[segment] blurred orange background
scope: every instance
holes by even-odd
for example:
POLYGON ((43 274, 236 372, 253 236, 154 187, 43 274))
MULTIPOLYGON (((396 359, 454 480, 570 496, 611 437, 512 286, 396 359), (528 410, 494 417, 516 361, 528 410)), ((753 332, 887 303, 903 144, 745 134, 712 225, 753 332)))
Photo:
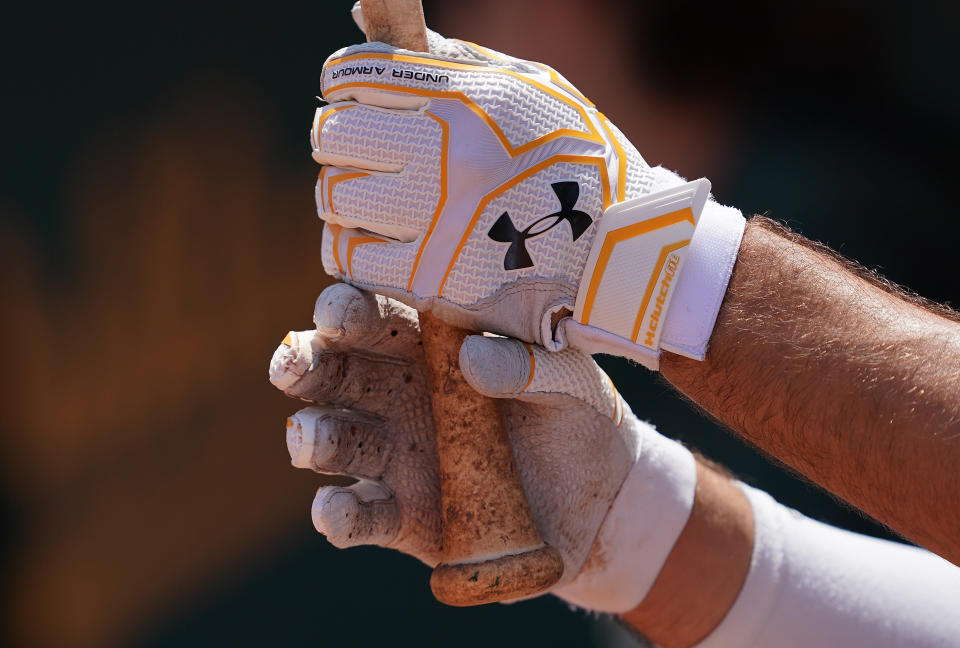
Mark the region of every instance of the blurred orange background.
MULTIPOLYGON (((8 66, 0 230, 3 306, 0 456, 6 533, 3 576, 5 645, 44 646, 193 645, 257 643, 340 645, 632 645, 614 625, 569 612, 555 599, 472 611, 445 609, 429 599, 426 568, 392 552, 362 549, 338 553, 312 532, 308 508, 321 477, 290 468, 283 437, 283 418, 298 407, 267 384, 267 361, 287 329, 309 327, 314 297, 331 281, 322 271, 307 135, 323 60, 332 50, 362 38, 349 19, 350 2, 276 3, 254 9, 214 4, 27 6, 14 9, 2 48, 8 66)), ((719 201, 778 217, 935 300, 957 299, 955 190, 960 99, 955 84, 957 10, 952 3, 739 3, 491 0, 485 3, 426 3, 427 22, 438 31, 556 66, 619 125, 651 164, 662 163, 688 177, 710 177, 719 201)), ((604 361, 636 412, 812 516, 870 533, 883 531, 770 464, 698 415, 653 377, 620 361, 604 361)))

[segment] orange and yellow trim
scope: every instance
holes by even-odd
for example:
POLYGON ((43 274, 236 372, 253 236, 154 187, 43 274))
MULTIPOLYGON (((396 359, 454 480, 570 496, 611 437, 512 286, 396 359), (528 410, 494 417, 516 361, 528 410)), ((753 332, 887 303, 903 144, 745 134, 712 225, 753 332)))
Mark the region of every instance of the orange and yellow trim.
POLYGON ((352 272, 352 259, 354 250, 357 246, 372 243, 381 243, 385 242, 385 239, 377 237, 365 236, 367 237, 353 236, 349 238, 347 245, 347 268, 348 274, 351 280, 354 278, 352 272))
MULTIPOLYGON (((591 277, 582 312, 582 324, 588 324, 597 292, 611 255, 617 244, 635 237, 685 221, 695 225, 695 221, 691 207, 686 208, 665 214, 648 220, 633 224, 608 232, 604 240, 591 277)), ((652 292, 652 286, 660 273, 655 273, 651 279, 651 283, 648 287, 648 293, 652 292)), ((649 298, 647 296, 641 309, 642 313, 649 298)), ((688 238, 685 243, 690 243, 688 238)))
POLYGON ((591 107, 596 107, 594 103, 581 93, 573 86, 565 82, 553 68, 541 63, 531 61, 532 64, 548 72, 552 81, 572 94, 591 107))
POLYGON ((371 243, 379 243, 386 242, 386 239, 372 236, 364 236, 348 235, 347 241, 346 258, 346 270, 344 267, 340 250, 342 243, 342 235, 345 228, 339 225, 328 223, 325 225, 329 227, 333 237, 332 241, 333 257, 338 270, 341 276, 348 276, 353 280, 352 267, 352 259, 355 248, 360 245, 371 243))
POLYGON ((371 174, 363 172, 356 172, 354 173, 345 173, 336 175, 328 179, 327 184, 327 205, 331 213, 337 213, 334 207, 332 199, 334 187, 341 182, 352 179, 367 177, 371 174))
MULTIPOLYGON (((542 63, 531 61, 523 61, 517 58, 517 61, 531 64, 548 72, 552 81, 572 94, 588 105, 594 108, 594 103, 587 98, 574 87, 560 78, 559 74, 551 67, 542 63)), ((490 58, 496 60, 507 62, 512 62, 510 59, 496 52, 478 44, 468 41, 460 39, 451 39, 474 48, 490 58)))
POLYGON ((526 391, 532 383, 535 374, 536 362, 534 352, 531 344, 524 342, 523 344, 526 349, 529 356, 530 364, 530 369, 528 378, 525 385, 520 391, 521 394, 526 391))
POLYGON ((681 248, 686 246, 690 243, 690 239, 685 239, 662 248, 647 286, 637 314, 631 336, 631 340, 636 343, 638 338, 644 314, 651 298, 655 287, 659 279, 661 272, 669 254, 681 248))
POLYGON ((602 113, 598 113, 602 126, 617 154, 618 160, 617 193, 617 203, 625 201, 626 180, 627 172, 627 157, 623 148, 609 127, 609 119, 602 113))
POLYGON ((326 225, 330 230, 332 235, 332 250, 335 263, 341 276, 345 274, 339 253, 340 239, 342 233, 343 227, 339 225, 327 222, 326 225))

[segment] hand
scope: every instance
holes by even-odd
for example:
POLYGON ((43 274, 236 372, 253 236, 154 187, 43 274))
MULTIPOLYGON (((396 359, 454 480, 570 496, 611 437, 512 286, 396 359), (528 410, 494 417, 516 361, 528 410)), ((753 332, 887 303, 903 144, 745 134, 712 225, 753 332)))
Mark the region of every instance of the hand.
MULTIPOLYGON (((434 434, 416 312, 398 302, 338 283, 324 291, 315 304, 315 331, 292 332, 277 349, 270 364, 271 381, 289 395, 314 403, 287 420, 287 442, 293 465, 323 473, 348 475, 360 481, 350 487, 320 487, 311 510, 316 528, 338 547, 372 544, 399 549, 432 566, 440 560, 440 507, 434 434)), ((521 478, 535 521, 544 540, 558 549, 564 561, 564 579, 556 586, 577 601, 577 578, 598 582, 614 552, 609 537, 602 548, 595 541, 628 477, 642 486, 654 509, 629 503, 631 522, 614 524, 618 533, 635 530, 638 521, 652 528, 630 537, 642 559, 661 563, 677 535, 644 552, 643 541, 653 534, 679 532, 687 516, 681 512, 672 522, 650 512, 671 499, 669 489, 659 489, 646 461, 638 461, 642 450, 659 461, 680 447, 635 418, 602 370, 587 356, 572 350, 554 353, 510 339, 469 336, 460 351, 461 369, 470 385, 487 396, 502 399, 502 410, 521 478)), ((693 481, 674 480, 692 503, 693 481)))
POLYGON ((374 42, 334 52, 324 65, 322 91, 329 104, 317 111, 310 137, 314 160, 324 165, 316 186, 317 209, 326 223, 322 248, 323 263, 328 273, 471 329, 493 331, 560 350, 569 344, 587 352, 606 351, 655 365, 661 337, 665 348, 702 355, 742 232, 740 213, 710 203, 703 216, 714 224, 690 243, 709 187, 705 181, 692 189, 675 173, 649 166, 625 137, 595 106, 552 68, 430 33, 430 54, 416 54, 374 42), (689 195, 668 203, 673 215, 648 232, 616 243, 616 254, 601 251, 604 243, 618 238, 608 230, 658 216, 639 203, 604 225, 609 206, 684 186, 689 195), (685 266, 706 288, 674 298, 687 325, 667 322, 668 294, 673 294, 687 249, 706 247, 707 260, 695 254, 685 266), (713 258, 720 236, 722 263, 713 258), (695 206, 689 216, 681 208, 695 206))

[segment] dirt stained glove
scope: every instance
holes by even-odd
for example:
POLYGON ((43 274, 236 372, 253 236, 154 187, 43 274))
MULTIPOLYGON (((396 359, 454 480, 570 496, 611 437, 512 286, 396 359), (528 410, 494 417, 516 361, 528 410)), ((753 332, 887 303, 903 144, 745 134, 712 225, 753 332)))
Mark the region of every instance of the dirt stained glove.
POLYGON ((314 159, 323 165, 315 188, 319 216, 326 222, 321 255, 327 272, 357 286, 381 293, 470 329, 492 331, 558 350, 571 346, 587 353, 602 352, 628 357, 656 370, 661 348, 702 360, 735 259, 745 222, 739 211, 709 200, 709 181, 686 182, 672 171, 648 165, 627 138, 588 100, 552 68, 429 32, 430 53, 416 53, 377 43, 350 46, 329 56, 322 71, 322 95, 328 104, 317 110, 310 135, 314 159))
MULTIPOLYGON (((481 393, 499 399, 522 483, 537 527, 545 541, 558 549, 564 561, 564 577, 552 591, 572 603, 595 610, 620 613, 636 606, 649 589, 691 512, 696 480, 695 460, 688 451, 636 418, 593 359, 573 349, 555 352, 512 339, 469 336, 461 347, 460 362, 466 381, 481 393)), ((313 404, 288 418, 287 443, 293 466, 359 479, 350 487, 326 486, 319 489, 312 507, 313 524, 337 547, 371 544, 397 549, 433 566, 441 559, 439 482, 435 437, 416 312, 401 303, 338 283, 324 291, 316 301, 315 330, 289 333, 270 362, 270 380, 287 394, 313 404)))

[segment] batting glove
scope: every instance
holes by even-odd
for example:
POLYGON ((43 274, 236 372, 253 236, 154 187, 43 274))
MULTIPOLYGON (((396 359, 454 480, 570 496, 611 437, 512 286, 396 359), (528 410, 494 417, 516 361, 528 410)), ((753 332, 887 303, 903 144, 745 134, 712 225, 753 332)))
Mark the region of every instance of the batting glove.
POLYGON ((589 353, 602 352, 629 357, 656 369, 661 348, 702 360, 736 255, 745 222, 739 212, 708 200, 709 184, 705 179, 688 183, 667 169, 650 167, 626 138, 595 106, 552 68, 430 33, 430 53, 416 53, 373 42, 337 50, 323 65, 322 93, 327 105, 317 110, 311 132, 312 157, 323 166, 315 189, 319 215, 326 223, 321 254, 326 271, 350 283, 383 294, 467 328, 497 332, 557 350, 570 346, 589 353))
MULTIPOLYGON (((511 339, 469 336, 460 350, 460 364, 467 382, 484 395, 499 399, 520 477, 536 524, 544 540, 559 550, 564 562, 564 577, 552 591, 572 603, 607 613, 633 609, 646 594, 685 524, 692 506, 696 479, 695 461, 688 451, 637 419, 593 359, 572 349, 555 352, 511 339)), ((312 507, 313 524, 337 547, 371 544, 398 549, 434 566, 441 558, 440 499, 435 437, 416 312, 401 303, 338 283, 324 291, 315 303, 315 330, 290 333, 273 355, 269 379, 287 394, 314 403, 287 419, 287 446, 294 466, 359 479, 350 487, 326 486, 319 489, 312 507)))

